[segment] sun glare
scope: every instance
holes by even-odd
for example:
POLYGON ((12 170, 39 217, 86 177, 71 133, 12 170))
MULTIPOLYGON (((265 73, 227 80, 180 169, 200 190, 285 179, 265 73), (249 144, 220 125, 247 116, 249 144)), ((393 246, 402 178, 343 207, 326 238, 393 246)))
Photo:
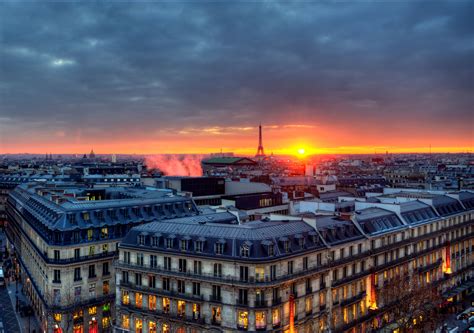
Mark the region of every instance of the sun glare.
POLYGON ((299 156, 300 155, 304 155, 306 152, 304 148, 299 148, 298 151, 299 156))

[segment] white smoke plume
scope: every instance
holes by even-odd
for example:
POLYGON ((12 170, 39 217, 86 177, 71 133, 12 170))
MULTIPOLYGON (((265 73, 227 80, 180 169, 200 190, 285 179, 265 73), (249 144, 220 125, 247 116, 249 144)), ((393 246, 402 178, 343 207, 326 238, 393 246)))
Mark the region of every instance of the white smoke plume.
POLYGON ((202 176, 203 174, 201 162, 205 155, 146 155, 145 158, 145 163, 148 169, 149 170, 154 169, 158 169, 164 174, 170 176, 202 176))

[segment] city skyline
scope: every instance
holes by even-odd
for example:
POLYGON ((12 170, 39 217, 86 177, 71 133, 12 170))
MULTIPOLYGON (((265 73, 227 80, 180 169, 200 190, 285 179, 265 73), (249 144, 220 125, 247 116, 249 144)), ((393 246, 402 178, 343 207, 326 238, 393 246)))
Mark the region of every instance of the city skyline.
POLYGON ((295 154, 303 148, 306 154, 356 153, 459 152, 473 151, 472 69, 474 25, 469 14, 473 8, 473 3, 461 1, 456 3, 430 2, 327 4, 235 3, 224 6, 213 2, 201 5, 159 3, 118 4, 54 3, 23 5, 15 2, 1 4, 0 153, 86 153, 93 147, 97 153, 209 153, 223 150, 253 156, 257 147, 258 123, 263 124, 265 151, 277 154, 295 154))

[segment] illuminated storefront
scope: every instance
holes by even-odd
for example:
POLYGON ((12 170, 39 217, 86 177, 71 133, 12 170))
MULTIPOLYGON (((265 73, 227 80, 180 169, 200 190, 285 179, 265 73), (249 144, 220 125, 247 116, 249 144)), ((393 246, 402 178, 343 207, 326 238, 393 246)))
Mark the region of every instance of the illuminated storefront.
POLYGON ((238 328, 241 329, 247 330, 248 328, 248 311, 238 311, 238 328))
POLYGON ((98 323, 95 317, 91 317, 93 318, 89 321, 89 333, 99 333, 98 327, 98 323))
POLYGON ((274 328, 279 327, 281 323, 281 319, 280 310, 279 308, 275 308, 273 309, 272 310, 272 324, 274 328))
POLYGON ((256 329, 259 330, 265 330, 266 328, 266 312, 264 311, 258 311, 255 313, 256 325, 256 329))

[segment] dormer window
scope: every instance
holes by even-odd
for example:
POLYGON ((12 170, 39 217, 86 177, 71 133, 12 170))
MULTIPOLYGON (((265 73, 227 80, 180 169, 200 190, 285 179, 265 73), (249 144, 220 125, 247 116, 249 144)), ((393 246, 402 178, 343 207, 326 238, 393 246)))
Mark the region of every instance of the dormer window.
POLYGON ((68 217, 68 222, 71 224, 76 224, 75 214, 69 214, 68 217))
POLYGON ((250 251, 250 247, 247 245, 245 244, 241 246, 240 251, 240 255, 243 257, 249 257, 250 251))
POLYGON ((189 243, 188 239, 181 239, 180 242, 180 250, 183 251, 187 251, 188 249, 188 241, 189 243))
POLYGON ((83 212, 82 215, 83 220, 85 221, 89 221, 90 217, 88 212, 83 212))
POLYGON ((285 240, 283 243, 284 247, 284 251, 287 253, 290 252, 291 249, 290 242, 289 240, 285 240))
POLYGON ((301 234, 296 234, 295 237, 297 240, 298 244, 301 250, 302 249, 303 249, 305 244, 305 240, 303 235, 301 234))
POLYGON ((203 251, 204 243, 202 240, 197 240, 195 243, 195 252, 201 252, 203 251))
POLYGON ((268 246, 268 255, 270 256, 274 256, 274 246, 275 245, 271 244, 269 245, 268 246))
POLYGON ((132 210, 133 214, 137 216, 141 216, 140 212, 140 208, 138 207, 133 207, 132 210))
POLYGON ((224 252, 225 240, 220 239, 215 245, 215 254, 220 255, 224 254, 224 252))
POLYGON ((173 248, 173 244, 174 238, 169 237, 167 238, 166 239, 166 247, 169 249, 173 248))
POLYGON ((110 218, 112 219, 116 219, 117 215, 116 217, 116 211, 114 210, 109 210, 109 211, 108 213, 110 218))
POLYGON ((138 235, 138 245, 145 245, 145 235, 138 235))
POLYGON ((145 210, 147 214, 148 215, 152 215, 152 208, 150 206, 146 206, 145 209, 145 210))
POLYGON ((100 221, 104 221, 104 218, 103 211, 97 211, 95 212, 96 218, 100 221))
POLYGON ((151 246, 154 247, 158 247, 159 245, 159 237, 157 236, 152 236, 151 239, 151 246))

